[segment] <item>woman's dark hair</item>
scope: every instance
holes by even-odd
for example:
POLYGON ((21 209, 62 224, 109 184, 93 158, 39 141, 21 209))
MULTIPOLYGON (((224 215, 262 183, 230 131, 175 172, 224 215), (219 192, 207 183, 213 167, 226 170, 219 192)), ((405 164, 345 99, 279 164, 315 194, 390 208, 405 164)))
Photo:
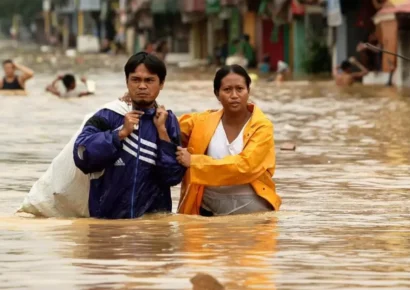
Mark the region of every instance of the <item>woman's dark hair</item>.
POLYGON ((124 68, 127 82, 128 80, 129 74, 134 72, 139 65, 144 64, 148 71, 153 74, 157 75, 159 79, 161 84, 165 81, 166 76, 167 72, 164 62, 154 55, 146 52, 140 52, 130 57, 126 64, 124 68))
POLYGON ((221 86, 222 80, 230 73, 234 73, 242 76, 245 80, 248 91, 250 89, 251 81, 251 79, 247 72, 242 66, 235 64, 233 65, 225 66, 221 68, 216 72, 214 80, 214 93, 217 97, 221 86))
POLYGON ((63 84, 67 90, 68 89, 73 85, 71 84, 75 83, 75 79, 74 75, 70 74, 65 74, 67 75, 64 75, 62 79, 63 84))

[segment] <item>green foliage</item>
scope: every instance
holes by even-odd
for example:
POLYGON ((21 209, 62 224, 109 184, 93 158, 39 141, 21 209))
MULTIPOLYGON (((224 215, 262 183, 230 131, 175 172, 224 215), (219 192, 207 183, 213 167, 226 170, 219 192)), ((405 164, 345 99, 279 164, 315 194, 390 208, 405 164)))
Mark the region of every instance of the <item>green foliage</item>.
POLYGON ((302 65, 305 71, 310 74, 317 74, 331 71, 331 56, 326 42, 323 38, 319 37, 312 37, 307 44, 307 49, 305 50, 304 59, 302 65))

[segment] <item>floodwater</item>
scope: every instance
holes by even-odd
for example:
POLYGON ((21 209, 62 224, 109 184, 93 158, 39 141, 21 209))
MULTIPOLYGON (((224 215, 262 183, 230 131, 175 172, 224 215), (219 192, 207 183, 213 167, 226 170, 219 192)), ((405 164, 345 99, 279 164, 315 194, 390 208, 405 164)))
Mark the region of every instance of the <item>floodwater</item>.
MULTIPOLYGON (((90 77, 97 81, 97 96, 80 99, 60 100, 43 92, 43 88, 53 77, 39 74, 28 84, 31 94, 27 97, 0 97, 0 289, 172 289, 193 289, 189 279, 201 272, 212 275, 229 289, 410 289, 410 99, 399 95, 390 89, 357 87, 347 91, 340 91, 328 83, 294 83, 278 88, 260 81, 252 89, 252 99, 264 109, 274 123, 277 152, 277 166, 275 177, 278 192, 283 197, 283 206, 279 213, 215 218, 208 218, 174 215, 153 216, 131 221, 99 221, 84 219, 70 220, 22 218, 13 214, 34 182, 38 179, 79 126, 85 114, 122 95, 125 90, 123 74, 102 73, 90 77), (297 146, 296 152, 280 151, 278 147, 285 142, 294 142, 297 146)), ((212 93, 212 81, 169 81, 158 101, 178 114, 219 107, 212 93)), ((178 199, 178 189, 173 190, 174 209, 178 199)))

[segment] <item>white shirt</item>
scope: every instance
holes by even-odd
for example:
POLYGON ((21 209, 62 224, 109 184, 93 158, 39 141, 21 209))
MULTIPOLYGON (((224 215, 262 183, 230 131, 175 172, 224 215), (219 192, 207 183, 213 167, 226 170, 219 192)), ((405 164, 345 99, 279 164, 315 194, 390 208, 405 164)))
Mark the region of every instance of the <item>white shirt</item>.
MULTIPOLYGON (((233 155, 237 155, 241 153, 243 149, 243 133, 247 123, 244 126, 239 134, 233 142, 229 143, 228 139, 223 126, 222 121, 220 121, 212 138, 208 147, 207 155, 215 159, 221 159, 226 156, 233 155)), ((243 184, 245 185, 225 186, 217 186, 219 187, 209 186, 205 187, 204 195, 211 194, 215 197, 215 194, 222 194, 225 196, 230 194, 233 195, 252 195, 256 194, 250 184, 243 184)))

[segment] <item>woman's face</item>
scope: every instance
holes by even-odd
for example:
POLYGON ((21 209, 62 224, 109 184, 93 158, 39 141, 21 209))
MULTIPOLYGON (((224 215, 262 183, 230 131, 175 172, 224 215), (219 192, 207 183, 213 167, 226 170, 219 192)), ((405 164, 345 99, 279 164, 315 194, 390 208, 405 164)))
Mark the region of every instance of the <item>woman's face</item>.
POLYGON ((249 97, 249 91, 247 87, 246 82, 244 77, 235 73, 230 73, 221 80, 221 86, 218 93, 218 99, 221 103, 225 111, 236 112, 247 110, 247 106, 249 97))

